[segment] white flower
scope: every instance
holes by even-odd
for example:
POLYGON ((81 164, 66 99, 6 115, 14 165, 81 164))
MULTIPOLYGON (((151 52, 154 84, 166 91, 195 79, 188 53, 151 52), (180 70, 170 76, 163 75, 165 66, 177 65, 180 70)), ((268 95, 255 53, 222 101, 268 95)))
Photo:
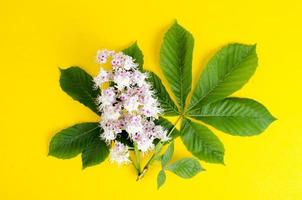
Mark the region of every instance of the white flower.
POLYGON ((99 50, 97 51, 96 62, 102 64, 107 62, 108 52, 107 50, 99 50))
POLYGON ((137 70, 135 72, 134 70, 132 81, 133 84, 137 84, 139 88, 140 87, 142 87, 145 83, 146 85, 146 81, 145 81, 147 77, 146 73, 143 73, 137 70))
POLYGON ((151 139, 147 137, 142 137, 141 140, 137 141, 138 149, 142 151, 142 152, 146 152, 150 150, 153 150, 154 148, 153 139, 151 139))
POLYGON ((164 142, 168 141, 169 140, 171 139, 167 136, 167 132, 162 126, 156 125, 158 126, 155 126, 153 130, 154 132, 154 136, 164 142))
POLYGON ((146 104, 146 106, 145 104, 141 110, 142 114, 143 114, 148 117, 153 117, 157 119, 160 113, 161 113, 161 108, 160 110, 157 104, 146 104))
POLYGON ((129 72, 123 71, 118 71, 117 73, 113 75, 113 79, 114 83, 116 83, 118 89, 121 90, 125 88, 125 87, 129 87, 131 82, 131 77, 129 72))
POLYGON ((143 130, 143 126, 141 122, 141 117, 139 116, 127 116, 125 119, 125 129, 130 135, 134 135, 139 132, 142 132, 143 130))
POLYGON ((155 126, 155 123, 152 121, 145 121, 143 125, 144 127, 144 132, 149 134, 152 133, 155 126))
POLYGON ((101 67, 99 74, 93 79, 96 87, 98 87, 102 84, 109 81, 109 77, 107 72, 102 68, 101 67))
POLYGON ((100 104, 100 108, 104 108, 103 107, 112 105, 115 101, 116 99, 116 95, 113 87, 109 87, 108 89, 103 90, 101 94, 98 98, 98 103, 100 104))
POLYGON ((155 125, 154 120, 158 117, 161 112, 160 104, 156 98, 154 98, 154 92, 147 80, 147 73, 140 72, 137 68, 137 65, 132 57, 128 56, 121 52, 117 53, 113 51, 103 50, 97 52, 97 63, 104 64, 110 62, 113 69, 107 72, 101 68, 99 73, 94 79, 95 83, 97 87, 102 86, 103 83, 110 82, 110 87, 103 90, 98 98, 99 108, 101 115, 100 127, 104 130, 100 137, 110 145, 113 141, 115 145, 111 150, 111 160, 120 164, 129 162, 129 156, 128 147, 123 144, 116 141, 116 139, 122 132, 126 132, 130 140, 137 144, 138 149, 143 152, 143 153, 154 149, 154 140, 157 139, 164 141, 170 140, 167 136, 167 131, 158 125, 155 125))
POLYGON ((105 119, 110 120, 119 120, 117 119, 121 116, 120 112, 121 110, 121 106, 117 104, 115 106, 109 105, 108 105, 103 108, 103 113, 105 113, 101 116, 105 119))
POLYGON ((133 97, 129 97, 125 100, 124 105, 125 109, 129 112, 132 113, 134 111, 138 110, 138 108, 140 104, 138 100, 138 96, 131 96, 133 97))
POLYGON ((137 67, 137 64, 135 64, 132 58, 132 57, 125 55, 124 60, 124 64, 123 62, 124 66, 124 69, 128 70, 133 69, 137 67))
POLYGON ((120 165, 123 164, 127 164, 131 162, 129 158, 129 154, 128 147, 123 144, 119 142, 116 142, 114 146, 110 151, 110 158, 111 162, 115 162, 120 165))
POLYGON ((100 125, 103 129, 103 133, 101 134, 101 138, 102 138, 108 143, 116 139, 117 134, 122 132, 121 126, 121 122, 117 120, 111 120, 101 118, 100 125))
POLYGON ((101 138, 107 142, 108 143, 109 143, 115 139, 116 139, 117 134, 116 133, 115 131, 109 128, 104 128, 104 132, 101 134, 101 138))

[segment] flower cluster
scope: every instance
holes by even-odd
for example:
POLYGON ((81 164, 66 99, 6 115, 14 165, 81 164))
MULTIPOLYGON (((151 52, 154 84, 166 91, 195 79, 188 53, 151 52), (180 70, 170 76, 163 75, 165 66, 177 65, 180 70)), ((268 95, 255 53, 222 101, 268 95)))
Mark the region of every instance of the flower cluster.
POLYGON ((116 140, 119 134, 126 133, 129 140, 143 153, 154 149, 154 140, 157 139, 164 141, 168 141, 167 131, 161 126, 154 123, 161 112, 161 109, 157 100, 154 96, 151 86, 146 80, 148 74, 139 70, 137 65, 132 57, 128 56, 121 52, 117 53, 113 51, 103 50, 98 50, 96 59, 99 64, 103 64, 110 63, 112 69, 109 72, 101 68, 99 73, 94 79, 96 87, 101 87, 102 91, 97 100, 101 114, 102 112, 100 124, 103 130, 101 137, 109 144, 113 144, 111 151, 111 161, 121 164, 130 163, 129 157, 128 146, 116 140))

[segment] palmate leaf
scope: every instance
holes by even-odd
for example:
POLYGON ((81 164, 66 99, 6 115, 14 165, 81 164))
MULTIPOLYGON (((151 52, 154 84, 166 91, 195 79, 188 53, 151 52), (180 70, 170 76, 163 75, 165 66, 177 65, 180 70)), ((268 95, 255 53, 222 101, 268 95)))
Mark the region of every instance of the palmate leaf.
POLYGON ((156 74, 152 72, 148 72, 149 74, 148 80, 151 84, 153 89, 163 111, 162 115, 165 116, 175 116, 179 115, 179 112, 177 106, 176 106, 166 90, 160 79, 156 74))
POLYGON ((183 122, 181 132, 181 137, 184 144, 189 151, 196 157, 207 162, 214 163, 224 163, 224 149, 223 145, 219 139, 206 127, 200 124, 195 123, 188 119, 184 119, 183 122))
POLYGON ((71 68, 64 69, 60 69, 61 73, 60 80, 60 85, 63 91, 64 91, 73 98, 73 99, 78 101, 91 109, 91 110, 100 115, 96 101, 97 96, 100 94, 100 89, 94 87, 93 78, 86 72, 82 69, 78 67, 69 67, 71 68))
POLYGON ((87 144, 86 148, 83 150, 82 155, 82 163, 83 169, 87 167, 93 166, 98 164, 102 162, 108 157, 109 153, 108 147, 104 141, 102 141, 98 134, 91 142, 87 144))
MULTIPOLYGON (((172 142, 163 156, 159 154, 162 146, 170 141, 157 145, 154 151, 158 156, 157 160, 161 160, 163 168, 158 175, 158 188, 162 186, 166 179, 165 170, 168 170, 183 178, 190 178, 203 170, 197 160, 190 158, 181 159, 169 165, 174 151, 173 140, 180 135, 183 142, 188 150, 197 158, 213 163, 224 163, 224 148, 222 143, 207 127, 191 121, 188 117, 200 120, 218 129, 234 135, 245 136, 259 134, 275 119, 263 105, 250 99, 226 98, 245 84, 256 70, 258 60, 255 45, 231 44, 224 47, 209 61, 198 81, 187 109, 185 104, 188 95, 191 90, 192 74, 192 59, 194 40, 191 34, 175 22, 165 35, 160 52, 160 66, 179 105, 179 109, 170 97, 158 76, 151 72, 148 79, 154 90, 165 116, 179 116, 183 121, 181 133, 167 120, 161 117, 154 122, 158 125, 162 125, 167 130, 172 142)), ((109 152, 107 145, 99 139, 100 129, 98 123, 82 123, 63 130, 52 138, 49 149, 49 155, 64 159, 74 157, 82 152, 82 162, 84 168, 100 163, 108 156, 109 152)), ((95 89, 92 77, 79 67, 71 67, 65 70, 61 70, 60 82, 62 89, 74 99, 85 105, 97 114, 101 115, 95 102, 100 93, 100 89, 95 89)), ((128 48, 122 51, 133 58, 143 72, 144 58, 136 42, 128 48)), ((133 143, 127 134, 122 133, 115 139, 131 147, 133 143)), ((154 144, 160 141, 155 139, 154 144)))
POLYGON ((196 160, 192 158, 184 158, 174 162, 169 166, 168 165, 166 169, 170 171, 183 178, 191 178, 203 170, 199 162, 196 160))
POLYGON ((230 44, 220 49, 208 63, 200 77, 198 81, 195 89, 193 93, 189 107, 189 114, 194 113, 194 109, 198 109, 207 104, 224 98, 241 88, 250 78, 254 73, 256 69, 258 61, 256 51, 256 45, 230 44))
POLYGON ((134 43, 129 47, 123 50, 123 54, 124 53, 129 56, 131 56, 134 60, 135 58, 135 63, 136 63, 140 66, 138 66, 141 71, 143 71, 144 57, 142 52, 138 46, 136 41, 135 43, 134 43))
POLYGON ((220 130, 233 135, 244 136, 249 136, 258 134, 265 130, 275 119, 263 105, 251 99, 243 98, 228 98, 203 106, 199 109, 194 110, 194 114, 189 115, 192 117, 200 120, 220 130))
POLYGON ((93 122, 89 123, 81 123, 65 129, 56 134, 52 139, 50 143, 49 150, 49 155, 59 158, 64 159, 68 159, 76 156, 84 150, 87 146, 89 144, 97 137, 99 136, 101 131, 100 130, 99 123, 93 122))
POLYGON ((186 98, 191 89, 192 73, 192 57, 194 42, 192 35, 182 27, 181 27, 176 21, 166 33, 164 37, 160 52, 160 65, 166 78, 168 81, 172 90, 176 97, 182 111, 184 110, 186 98))

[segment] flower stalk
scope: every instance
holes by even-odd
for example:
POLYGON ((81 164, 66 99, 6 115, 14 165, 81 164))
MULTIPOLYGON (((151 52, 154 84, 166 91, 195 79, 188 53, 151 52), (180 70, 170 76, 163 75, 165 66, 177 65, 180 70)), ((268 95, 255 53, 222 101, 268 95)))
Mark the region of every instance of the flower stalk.
MULTIPOLYGON (((159 158, 160 154, 161 151, 164 145, 164 143, 160 142, 155 146, 155 151, 145 165, 140 173, 139 172, 136 180, 137 181, 138 181, 142 179, 148 170, 150 165, 156 160, 159 158)), ((176 127, 178 123, 182 117, 182 115, 180 115, 176 121, 172 128, 167 135, 169 137, 176 127)))

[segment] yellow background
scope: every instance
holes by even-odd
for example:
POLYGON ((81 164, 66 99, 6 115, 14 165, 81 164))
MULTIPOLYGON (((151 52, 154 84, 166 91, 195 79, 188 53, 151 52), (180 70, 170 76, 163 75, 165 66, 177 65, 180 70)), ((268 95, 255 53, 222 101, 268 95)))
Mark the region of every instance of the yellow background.
MULTIPOLYGON (((0 67, 1 71, 0 84, 0 163, 0 199, 6 200, 15 199, 132 199, 238 199, 253 200, 257 199, 290 200, 302 199, 302 93, 302 68, 301 64, 302 48, 302 3, 298 0, 277 1, 273 0, 263 0, 245 1, 238 0, 216 1, 175 1, 109 0, 61 1, 2 1, 0 8, 0 67), (145 67, 164 77, 159 67, 159 49, 163 35, 175 18, 195 36, 193 85, 207 60, 223 45, 230 42, 257 43, 257 51, 260 58, 259 67, 255 75, 246 86, 234 95, 254 98, 261 102, 278 118, 262 135, 248 138, 235 137, 214 131, 224 143, 226 150, 225 161, 227 166, 201 163, 208 170, 189 180, 183 180, 170 173, 167 176, 167 182, 158 192, 156 188, 156 176, 160 166, 156 163, 141 183, 135 181, 135 173, 132 167, 118 167, 107 162, 95 167, 82 170, 80 156, 74 159, 64 161, 47 156, 49 141, 56 132, 75 123, 99 120, 96 115, 61 91, 59 84, 59 68, 78 64, 94 76, 99 70, 93 59, 98 48, 123 49, 136 39, 145 55, 145 67)), ((190 155, 178 139, 174 159, 190 155)))

